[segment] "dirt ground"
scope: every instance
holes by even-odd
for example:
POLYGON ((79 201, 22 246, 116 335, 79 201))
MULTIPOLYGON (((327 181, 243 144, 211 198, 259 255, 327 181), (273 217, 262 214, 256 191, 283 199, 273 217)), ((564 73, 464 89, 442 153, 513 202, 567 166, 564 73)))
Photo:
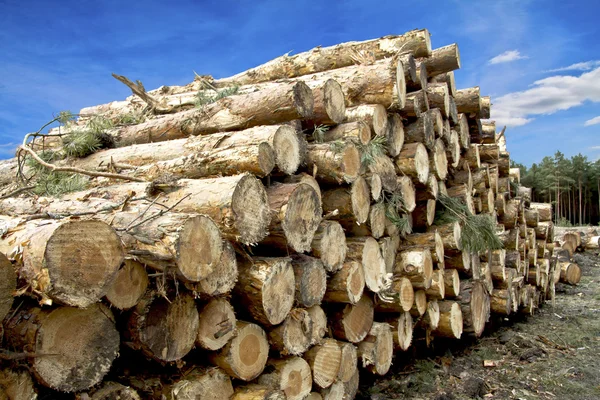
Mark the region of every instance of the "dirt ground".
POLYGON ((533 316, 517 316, 507 320, 492 320, 482 338, 456 341, 435 341, 430 348, 425 348, 423 341, 418 339, 412 352, 397 355, 392 369, 385 378, 377 379, 361 373, 361 388, 357 399, 381 400, 386 399, 433 399, 437 400, 482 399, 575 399, 579 400, 600 399, 600 258, 596 253, 575 254, 575 260, 582 269, 582 279, 578 286, 558 285, 555 306, 548 302, 533 316))

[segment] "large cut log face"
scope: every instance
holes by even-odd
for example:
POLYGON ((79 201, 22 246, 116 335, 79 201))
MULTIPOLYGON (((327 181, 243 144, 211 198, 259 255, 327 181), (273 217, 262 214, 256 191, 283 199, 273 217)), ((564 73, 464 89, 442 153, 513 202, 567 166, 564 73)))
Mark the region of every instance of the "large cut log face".
POLYGON ((184 278, 192 282, 197 282, 205 278, 213 271, 213 267, 217 267, 223 251, 223 245, 220 232, 218 228, 211 219, 205 216, 199 216, 188 219, 180 230, 177 246, 177 263, 180 271, 184 278))
POLYGON ((65 304, 80 307, 86 307, 98 301, 107 293, 124 257, 124 252, 119 238, 114 230, 104 222, 98 221, 72 221, 63 224, 55 229, 50 225, 41 229, 29 242, 25 247, 23 257, 24 269, 31 278, 38 281, 42 290, 47 293, 54 299, 65 304), (49 236, 42 231, 48 229, 49 236))
POLYGON ((86 309, 80 309, 68 307, 59 308, 49 314, 44 320, 36 336, 36 353, 48 355, 35 358, 33 367, 36 374, 43 384, 61 391, 71 392, 84 390, 99 383, 110 368, 118 353, 119 345, 119 334, 114 325, 110 311, 101 305, 95 305, 86 309))
POLYGON ((257 243, 265 237, 266 225, 271 220, 268 200, 266 191, 259 180, 250 175, 245 175, 239 182, 234 191, 232 198, 232 210, 234 214, 234 219, 233 224, 238 232, 243 235, 246 243, 257 243))
POLYGON ((269 270, 269 274, 263 285, 262 298, 262 306, 266 317, 269 323, 276 325, 284 321, 293 306, 295 289, 295 279, 293 269, 290 262, 283 260, 269 270))
POLYGON ((293 249, 299 252, 306 252, 310 251, 314 234, 320 224, 322 212, 321 201, 317 192, 310 186, 306 184, 300 184, 294 191, 289 200, 285 209, 285 216, 282 223, 282 226, 289 244, 293 249))
POLYGON ((275 160, 276 164, 281 171, 288 175, 295 173, 303 160, 301 158, 301 145, 299 137, 296 132, 292 127, 283 125, 278 129, 273 138, 273 149, 275 153, 275 160))

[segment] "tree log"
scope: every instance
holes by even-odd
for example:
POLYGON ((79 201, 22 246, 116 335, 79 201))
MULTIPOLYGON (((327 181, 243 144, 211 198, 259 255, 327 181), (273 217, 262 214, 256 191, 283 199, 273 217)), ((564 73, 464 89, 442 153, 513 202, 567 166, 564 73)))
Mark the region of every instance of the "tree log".
POLYGON ((375 374, 384 375, 388 372, 391 366, 394 347, 392 331, 389 324, 384 323, 374 322, 368 334, 362 342, 358 346, 358 355, 362 362, 363 367, 375 374))
POLYGON ((342 268, 331 277, 327 284, 327 289, 324 298, 326 302, 345 303, 356 304, 362 296, 365 284, 363 268, 360 262, 356 261, 348 261, 343 264, 342 268))
POLYGON ((337 307, 333 312, 329 319, 332 333, 335 338, 348 341, 352 343, 359 343, 366 337, 373 323, 374 313, 374 306, 373 301, 366 293, 361 298, 356 304, 352 305, 348 304, 343 306, 337 307))
POLYGON ((370 196, 368 184, 363 177, 359 177, 348 187, 340 187, 325 191, 322 196, 323 202, 323 211, 326 213, 334 213, 337 209, 337 213, 333 218, 339 221, 346 230, 351 230, 352 225, 359 225, 364 224, 368 221, 370 206, 370 196))
POLYGON ((313 328, 312 324, 312 320, 309 313, 305 310, 300 308, 294 308, 288 315, 283 323, 275 327, 268 333, 270 349, 278 352, 282 355, 301 355, 310 347, 313 328))
POLYGON ((478 337, 482 334, 490 315, 490 297, 483 283, 479 281, 472 280, 461 282, 461 293, 459 297, 463 316, 463 321, 464 325, 463 332, 471 333, 478 337))
POLYGON ((429 108, 427 95, 426 90, 418 90, 411 93, 407 93, 405 106, 402 110, 398 110, 400 115, 405 118, 419 118, 422 113, 426 112, 429 108))
POLYGON ((347 248, 346 243, 346 237, 340 224, 335 221, 322 220, 314 236, 311 244, 312 254, 320 258, 325 268, 328 272, 334 272, 340 269, 346 257, 347 248))
POLYGON ((305 353, 304 358, 307 361, 311 368, 313 380, 316 385, 321 388, 326 388, 332 385, 339 372, 342 355, 341 349, 337 341, 333 339, 325 339, 323 343, 313 346, 310 350, 305 353))
POLYGON ((413 222, 413 227, 417 229, 426 229, 427 227, 432 225, 435 217, 436 204, 436 200, 430 199, 423 203, 418 203, 415 209, 412 214, 413 222))
POLYGON ((435 138, 435 121, 433 113, 425 112, 413 122, 405 126, 404 132, 405 134, 405 143, 408 144, 421 143, 425 145, 427 149, 433 149, 435 138))
POLYGON ((427 289, 431 287, 433 270, 433 264, 430 249, 423 246, 423 248, 412 248, 404 251, 400 251, 397 257, 397 261, 394 270, 394 275, 406 277, 410 280, 414 288, 419 289, 427 289))
POLYGON ((387 137, 388 127, 388 119, 385 107, 380 104, 362 104, 346 109, 346 116, 345 120, 348 122, 362 122, 366 123, 375 135, 387 137))
POLYGON ((121 269, 117 272, 111 285, 106 294, 106 298, 110 304, 120 310, 132 308, 136 305, 146 292, 149 282, 148 275, 143 264, 130 259, 126 259, 121 269))
POLYGON ((447 190, 447 196, 459 199, 464 203, 471 214, 475 214, 475 208, 474 204, 473 197, 468 189, 466 185, 456 185, 458 186, 449 187, 447 190))
POLYGON ((538 210, 539 217, 539 221, 542 222, 551 222, 552 220, 552 205, 548 203, 533 203, 533 201, 530 205, 530 208, 538 210))
POLYGON ((243 386, 236 388, 231 400, 286 400, 286 396, 283 391, 256 384, 252 384, 243 386))
POLYGON ((214 298, 207 303, 203 305, 199 311, 199 323, 198 332, 195 340, 195 344, 200 347, 208 350, 215 351, 221 349, 234 337, 237 320, 232 305, 225 298, 214 298))
POLYGON ((577 264, 568 262, 560 262, 560 281, 572 285, 576 285, 579 283, 581 276, 581 272, 580 268, 577 264))
POLYGON ((461 65, 459 52, 457 44, 452 44, 440 48, 434 49, 429 57, 421 59, 427 70, 428 76, 431 77, 449 72, 455 70, 460 69, 461 65))
POLYGON ((347 244, 348 248, 347 255, 347 260, 353 260, 360 261, 363 267, 366 287, 375 293, 379 292, 385 287, 386 273, 386 268, 385 261, 382 256, 378 242, 373 237, 368 236, 364 237, 351 237, 347 238, 347 244))
POLYGON ((257 321, 268 326, 280 324, 286 318, 294 303, 295 285, 294 272, 289 258, 262 258, 256 257, 249 260, 244 258, 238 258, 239 279, 234 289, 234 293, 239 300, 239 304, 257 321))
POLYGON ((447 84, 443 83, 430 83, 427 87, 427 96, 429 103, 429 108, 436 108, 440 110, 444 118, 448 118, 450 113, 449 108, 450 108, 449 101, 449 92, 447 84))
POLYGON ((235 251, 231 243, 225 241, 223 245, 223 251, 218 264, 218 268, 214 268, 212 272, 205 278, 199 282, 195 283, 189 283, 185 282, 186 287, 194 292, 195 297, 209 298, 220 295, 227 294, 232 291, 238 279, 238 271, 235 251))
POLYGON ((446 155, 446 148, 441 138, 436 140, 429 159, 430 165, 430 169, 435 175, 437 179, 441 180, 445 180, 447 176, 448 172, 448 161, 446 155))
POLYGON ((439 321, 437 329, 433 330, 433 335, 456 339, 460 339, 463 329, 463 318, 461 308, 457 302, 451 301, 438 301, 438 305, 440 313, 439 321))
POLYGON ((457 107, 459 113, 470 114, 474 114, 479 115, 481 112, 481 102, 480 91, 479 87, 474 87, 466 89, 457 90, 454 97, 457 107))
POLYGON ((5 255, 0 252, 0 321, 2 321, 8 314, 13 304, 13 295, 17 287, 17 275, 14 267, 5 255))
MULTIPOLYGON (((452 250, 458 251, 462 250, 461 237, 462 233, 462 229, 459 222, 455 222, 442 225, 433 225, 428 228, 428 232, 438 232, 441 237, 444 247, 446 251, 452 252, 452 250)), ((460 268, 457 269, 461 270, 460 268)))
MULTIPOLYGON (((396 169, 392 160, 386 155, 381 154, 379 155, 375 155, 372 160, 368 164, 367 168, 370 173, 379 175, 383 189, 389 192, 394 192, 397 188, 397 180, 396 169)), ((406 148, 406 146, 402 149, 406 148)))
POLYGON ((38 382, 45 386, 64 392, 73 392, 86 390, 100 383, 109 370, 114 360, 118 355, 119 345, 119 333, 116 329, 113 315, 110 310, 101 304, 94 304, 86 308, 62 307, 47 310, 39 308, 21 308, 4 323, 6 344, 20 350, 24 349, 38 355, 32 360, 31 368, 38 382))
POLYGON ((431 252, 433 262, 440 264, 444 267, 444 243, 442 237, 436 229, 431 230, 431 231, 423 233, 418 233, 407 235, 405 239, 408 245, 412 246, 423 247, 429 248, 431 252))
POLYGON ((310 366, 305 360, 299 357, 290 357, 281 359, 270 359, 267 364, 266 371, 258 379, 259 384, 278 389, 284 392, 288 400, 302 400, 310 393, 313 381, 310 366))
POLYGON ((340 363, 340 368, 338 373, 337 380, 347 384, 352 379, 355 374, 357 367, 358 359, 357 352, 357 348, 353 344, 344 342, 339 342, 342 357, 340 363))
POLYGON ((376 298, 375 307, 376 312, 381 313, 400 313, 410 311, 413 306, 415 296, 414 289, 410 280, 405 277, 399 277, 392 282, 391 290, 390 291, 394 300, 390 302, 376 298))
POLYGON ((400 152, 404 144, 404 126, 402 122, 400 115, 394 113, 389 116, 388 120, 386 136, 386 147, 390 156, 395 157, 400 154, 400 152))
POLYGON ((330 142, 340 140, 345 141, 352 140, 363 145, 368 144, 372 136, 371 126, 366 121, 355 121, 353 122, 349 122, 343 123, 331 128, 324 132, 322 140, 325 142, 330 142))
POLYGON ((295 297, 296 303, 303 307, 310 307, 320 304, 327 289, 327 276, 323 264, 319 259, 300 254, 291 256, 295 278, 296 288, 295 297))
POLYGON ((455 77, 453 71, 449 71, 449 72, 433 76, 430 80, 431 83, 443 83, 447 85, 449 95, 453 97, 456 93, 455 77))
POLYGON ((460 280, 458 270, 454 269, 445 269, 444 271, 445 297, 450 298, 454 298, 460 295, 460 280))
POLYGON ((306 160, 307 167, 309 171, 314 171, 317 179, 326 183, 339 184, 343 182, 350 183, 354 181, 358 177, 360 170, 360 153, 356 146, 350 142, 331 142, 333 143, 314 144, 308 145, 306 160))
POLYGON ((400 174, 406 175, 412 178, 413 180, 422 184, 426 184, 429 176, 429 158, 425 146, 421 143, 410 143, 405 144, 399 156, 395 160, 396 171, 400 174))
POLYGON ((426 294, 424 290, 416 290, 414 293, 414 304, 410 311, 411 315, 416 318, 423 316, 427 310, 427 299, 426 294))
POLYGON ((212 363, 220 367, 232 377, 245 381, 252 381, 262 373, 266 364, 268 358, 269 346, 265 333, 260 326, 250 323, 237 320, 235 336, 218 352, 214 353, 209 353, 209 358, 212 363))

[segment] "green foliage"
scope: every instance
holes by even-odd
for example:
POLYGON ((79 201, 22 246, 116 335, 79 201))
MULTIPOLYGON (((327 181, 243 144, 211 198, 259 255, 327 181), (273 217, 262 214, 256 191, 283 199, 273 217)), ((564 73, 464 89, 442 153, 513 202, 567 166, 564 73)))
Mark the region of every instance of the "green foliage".
POLYGON ((361 153, 361 164, 366 167, 372 164, 375 160, 378 157, 385 154, 385 150, 387 143, 387 138, 384 136, 376 136, 365 145, 359 144, 359 149, 361 153))
POLYGON ((573 227, 573 225, 567 218, 561 217, 557 222, 557 224, 556 225, 560 227, 573 227))
POLYGON ((317 143, 323 143, 324 139, 324 134, 330 129, 329 126, 323 125, 319 125, 314 128, 312 135, 313 140, 317 143))
POLYGON ((145 117, 142 113, 128 112, 129 113, 124 113, 119 115, 117 118, 116 125, 135 125, 144 122, 145 118, 145 117))
POLYGON ((72 112, 68 111, 61 111, 58 116, 57 119, 58 122, 64 125, 74 120, 75 119, 75 115, 72 112))
POLYGON ((66 156, 73 157, 85 157, 93 153, 102 148, 110 147, 114 147, 114 139, 106 132, 115 126, 112 121, 102 116, 93 116, 84 127, 72 127, 70 131, 62 137, 63 147, 63 151, 66 156))
MULTIPOLYGON (((32 158, 27 158, 25 164, 35 174, 35 187, 32 191, 38 195, 51 196, 59 196, 66 193, 85 189, 87 185, 87 178, 81 175, 62 172, 55 172, 48 169, 40 164, 32 158)), ((43 151, 37 155, 44 161, 50 163, 61 158, 61 154, 53 151, 43 151)))
POLYGON ((336 140, 329 143, 329 147, 331 151, 335 153, 339 153, 343 151, 346 145, 344 141, 340 140, 336 140))
POLYGON ((470 212, 465 204, 459 199, 450 197, 443 194, 438 194, 438 201, 441 206, 436 215, 436 223, 443 224, 458 221, 462 225, 461 244, 464 250, 471 252, 478 253, 483 251, 499 249, 503 248, 503 244, 496 233, 496 222, 490 215, 484 214, 474 215, 470 212))
POLYGON ((385 205, 385 215, 390 222, 395 225, 398 230, 400 235, 404 236, 412 233, 412 228, 409 220, 406 214, 402 215, 401 214, 405 209, 404 201, 400 193, 398 192, 389 193, 384 191, 382 194, 382 200, 385 205))
POLYGON ((215 90, 215 92, 211 94, 208 90, 201 90, 197 92, 195 106, 201 108, 209 104, 211 104, 221 99, 238 93, 240 87, 236 86, 232 86, 219 90, 215 90))

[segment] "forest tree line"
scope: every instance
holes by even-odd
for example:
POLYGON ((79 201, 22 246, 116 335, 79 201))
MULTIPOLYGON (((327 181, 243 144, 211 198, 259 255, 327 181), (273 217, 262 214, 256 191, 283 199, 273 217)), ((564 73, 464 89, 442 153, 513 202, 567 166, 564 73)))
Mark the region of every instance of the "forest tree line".
POLYGON ((553 204, 554 218, 556 224, 560 226, 581 225, 598 225, 600 219, 599 215, 600 205, 600 159, 594 162, 580 154, 567 158, 558 150, 553 156, 545 156, 539 164, 535 163, 529 168, 522 164, 513 162, 513 166, 521 169, 521 185, 532 188, 532 201, 539 202, 549 202, 553 204))

